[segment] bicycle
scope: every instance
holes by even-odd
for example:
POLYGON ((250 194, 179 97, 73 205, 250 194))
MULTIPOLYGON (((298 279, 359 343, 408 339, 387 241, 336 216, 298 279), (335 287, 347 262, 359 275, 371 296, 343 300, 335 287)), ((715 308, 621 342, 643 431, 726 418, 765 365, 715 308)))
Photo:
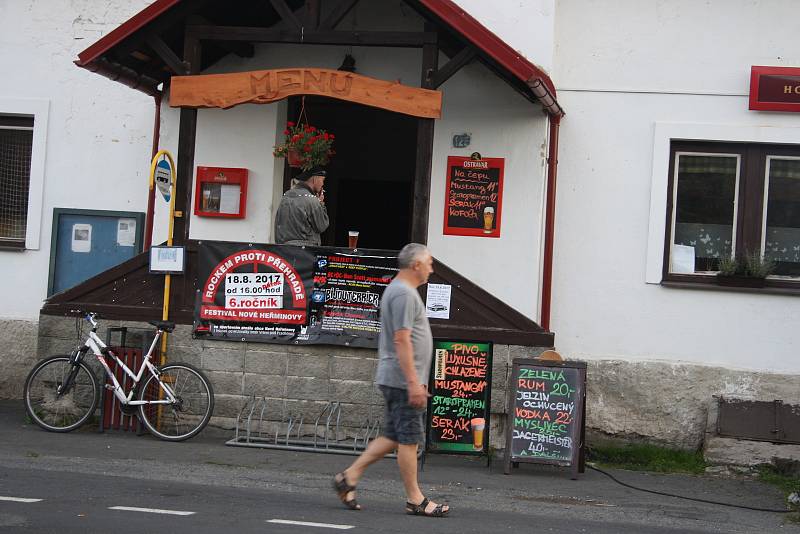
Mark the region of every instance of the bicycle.
POLYGON ((163 333, 174 331, 175 323, 166 321, 149 321, 156 329, 156 334, 137 372, 127 367, 116 354, 107 347, 97 334, 97 313, 79 312, 91 326, 88 336, 82 345, 69 355, 52 356, 39 361, 30 372, 24 385, 24 403, 29 416, 40 428, 55 432, 69 432, 81 426, 93 416, 99 400, 99 386, 95 374, 83 359, 91 350, 112 383, 104 386, 111 389, 126 413, 134 413, 138 410, 139 419, 154 436, 167 441, 182 441, 195 436, 207 425, 213 412, 214 396, 212 387, 207 377, 198 369, 187 363, 171 363, 158 367, 151 362, 155 348, 163 333), (128 391, 124 390, 109 366, 108 357, 113 358, 132 382, 128 391))

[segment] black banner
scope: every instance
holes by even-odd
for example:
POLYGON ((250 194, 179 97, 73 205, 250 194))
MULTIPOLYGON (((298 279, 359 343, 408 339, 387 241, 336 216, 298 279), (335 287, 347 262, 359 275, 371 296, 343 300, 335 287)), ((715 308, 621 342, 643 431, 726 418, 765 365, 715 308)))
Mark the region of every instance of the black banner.
POLYGON ((394 251, 358 250, 318 247, 300 247, 284 245, 258 245, 223 242, 202 242, 199 247, 199 290, 195 310, 195 335, 216 339, 301 344, 334 344, 375 348, 380 329, 379 308, 383 291, 397 272, 397 257, 394 251))

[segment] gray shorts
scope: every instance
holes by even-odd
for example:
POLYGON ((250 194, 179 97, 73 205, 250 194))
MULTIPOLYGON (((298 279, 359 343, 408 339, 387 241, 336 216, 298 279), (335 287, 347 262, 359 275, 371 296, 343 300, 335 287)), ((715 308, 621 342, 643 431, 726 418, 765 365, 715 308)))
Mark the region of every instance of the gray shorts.
POLYGON ((384 437, 404 445, 411 445, 423 442, 424 431, 423 418, 425 410, 411 407, 408 403, 408 395, 406 389, 379 385, 379 388, 385 398, 385 407, 383 431, 384 437))

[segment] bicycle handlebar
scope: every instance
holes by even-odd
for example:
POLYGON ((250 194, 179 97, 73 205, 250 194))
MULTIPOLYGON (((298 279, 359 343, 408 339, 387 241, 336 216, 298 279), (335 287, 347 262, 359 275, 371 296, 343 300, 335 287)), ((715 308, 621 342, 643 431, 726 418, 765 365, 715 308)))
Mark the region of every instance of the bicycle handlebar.
POLYGON ((88 322, 94 327, 97 327, 97 323, 96 319, 100 316, 95 312, 89 312, 84 310, 76 309, 71 309, 69 313, 74 313, 82 316, 88 322))

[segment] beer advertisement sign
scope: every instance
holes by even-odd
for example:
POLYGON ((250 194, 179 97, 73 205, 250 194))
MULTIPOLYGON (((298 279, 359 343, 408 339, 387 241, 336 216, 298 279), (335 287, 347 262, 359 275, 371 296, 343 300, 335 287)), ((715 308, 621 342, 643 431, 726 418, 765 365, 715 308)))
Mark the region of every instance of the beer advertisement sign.
POLYGON ((447 179, 445 195, 444 234, 484 237, 500 237, 504 165, 504 158, 477 158, 458 156, 449 156, 447 163, 447 179))
POLYGON ((280 245, 259 245, 206 241, 199 245, 200 286, 195 309, 195 336, 222 340, 301 344, 331 344, 375 348, 380 330, 379 309, 383 291, 397 272, 397 252, 280 245))
POLYGON ((429 385, 430 396, 428 410, 428 450, 454 453, 485 454, 488 449, 491 371, 492 367, 492 344, 451 340, 435 340, 429 385))

